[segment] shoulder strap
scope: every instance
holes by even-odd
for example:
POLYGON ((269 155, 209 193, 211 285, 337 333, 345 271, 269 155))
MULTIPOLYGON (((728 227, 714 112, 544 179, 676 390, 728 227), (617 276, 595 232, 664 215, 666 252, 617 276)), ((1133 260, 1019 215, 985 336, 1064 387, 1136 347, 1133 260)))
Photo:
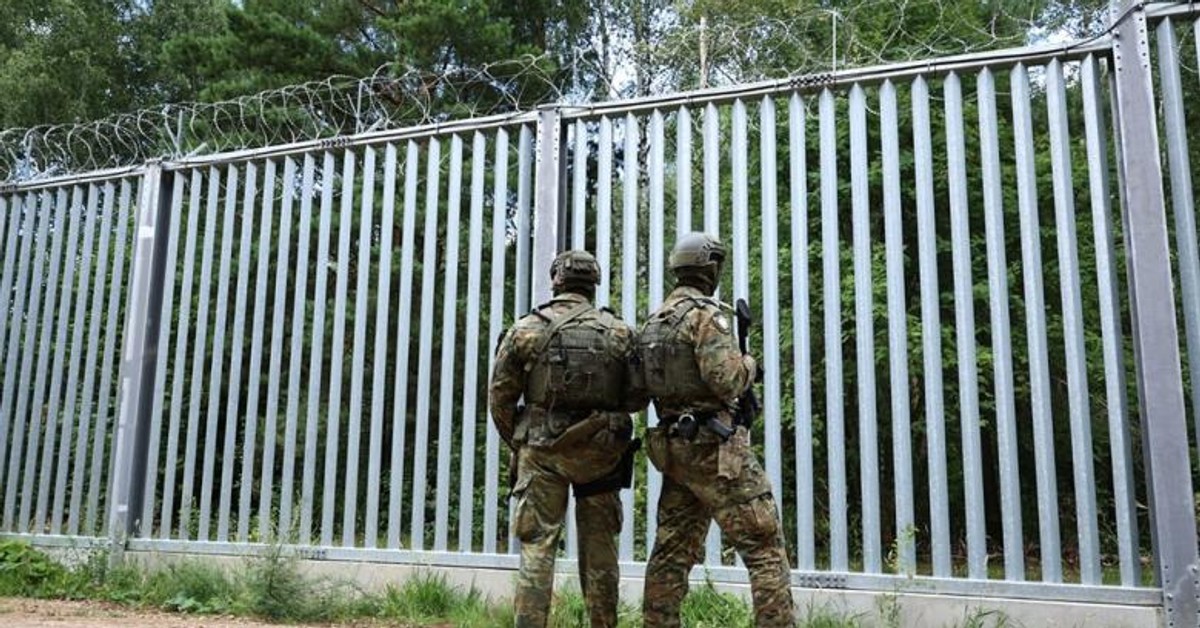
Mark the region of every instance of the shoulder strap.
POLYGON ((536 346, 534 355, 541 356, 547 348, 550 342, 558 330, 567 323, 583 314, 592 308, 590 303, 583 302, 570 309, 561 316, 553 320, 536 346))
POLYGON ((714 304, 707 299, 696 297, 688 297, 686 305, 676 310, 676 319, 672 327, 673 333, 681 325, 691 311, 697 309, 701 309, 714 304))

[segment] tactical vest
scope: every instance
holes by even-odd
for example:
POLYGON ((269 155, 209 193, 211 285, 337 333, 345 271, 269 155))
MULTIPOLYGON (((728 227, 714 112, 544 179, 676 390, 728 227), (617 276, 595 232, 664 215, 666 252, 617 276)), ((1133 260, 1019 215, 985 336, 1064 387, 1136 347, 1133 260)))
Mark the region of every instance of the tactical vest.
MULTIPOLYGON (((544 409, 564 411, 618 409, 628 388, 627 375, 630 341, 613 333, 624 324, 606 310, 596 309, 584 302, 550 320, 549 325, 535 347, 526 366, 528 373, 525 395, 527 403, 544 409)), ((534 312, 539 314, 544 305, 534 312)))
POLYGON ((722 401, 714 395, 702 378, 694 352, 695 346, 681 337, 680 328, 689 313, 696 308, 710 308, 719 309, 723 307, 718 301, 708 298, 688 297, 676 302, 673 307, 660 309, 642 327, 637 342, 646 392, 650 396, 669 406, 701 408, 723 406, 722 401))

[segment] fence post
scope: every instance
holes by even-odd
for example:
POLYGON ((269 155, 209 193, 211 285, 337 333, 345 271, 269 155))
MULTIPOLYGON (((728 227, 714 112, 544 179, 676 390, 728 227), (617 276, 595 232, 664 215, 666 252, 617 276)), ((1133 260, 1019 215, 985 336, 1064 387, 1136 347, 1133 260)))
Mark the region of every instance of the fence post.
POLYGON ((1115 32, 1114 55, 1120 178, 1127 252, 1135 353, 1153 546, 1158 581, 1162 588, 1165 614, 1168 626, 1197 626, 1200 619, 1200 577, 1185 407, 1179 345, 1154 92, 1152 84, 1147 18, 1138 0, 1123 0, 1115 32))
POLYGON ((165 272, 165 250, 169 226, 173 173, 163 171, 160 163, 150 163, 145 169, 137 207, 133 260, 133 272, 126 318, 125 339, 120 369, 120 404, 115 436, 112 491, 108 524, 111 561, 115 564, 122 559, 126 539, 139 531, 142 523, 137 518, 142 510, 152 396, 165 272))
POLYGON ((561 115, 557 106, 543 108, 539 113, 537 129, 534 214, 532 303, 537 304, 547 302, 551 296, 549 273, 550 267, 557 253, 565 247, 567 234, 565 192, 565 137, 561 115))

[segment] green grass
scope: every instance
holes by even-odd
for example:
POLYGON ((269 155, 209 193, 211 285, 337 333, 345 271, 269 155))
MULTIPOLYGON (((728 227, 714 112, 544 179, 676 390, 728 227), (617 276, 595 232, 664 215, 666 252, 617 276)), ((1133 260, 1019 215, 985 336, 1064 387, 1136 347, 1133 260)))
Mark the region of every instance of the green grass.
MULTIPOLYGON (((506 628, 514 625, 514 613, 510 601, 490 599, 477 589, 453 586, 443 575, 420 573, 401 584, 371 593, 346 582, 308 577, 300 572, 295 559, 274 545, 263 555, 249 559, 236 570, 188 559, 156 569, 143 569, 131 564, 110 569, 108 557, 101 553, 86 554, 68 566, 23 542, 0 541, 0 597, 18 597, 103 600, 136 608, 149 608, 194 615, 217 614, 248 616, 281 623, 313 622, 330 623, 373 621, 411 626, 438 625, 489 628, 506 628)), ((711 583, 693 588, 681 606, 683 625, 692 628, 744 628, 753 626, 753 612, 745 599, 717 591, 711 583)), ((871 614, 852 615, 828 606, 801 606, 798 625, 805 628, 899 627, 899 607, 893 598, 871 614)), ((555 594, 549 624, 551 628, 574 628, 588 626, 586 604, 578 589, 566 588, 555 594)), ((971 610, 955 625, 964 628, 1005 628, 1015 625, 997 611, 971 610)), ((640 609, 624 603, 619 610, 620 628, 641 628, 640 609)))

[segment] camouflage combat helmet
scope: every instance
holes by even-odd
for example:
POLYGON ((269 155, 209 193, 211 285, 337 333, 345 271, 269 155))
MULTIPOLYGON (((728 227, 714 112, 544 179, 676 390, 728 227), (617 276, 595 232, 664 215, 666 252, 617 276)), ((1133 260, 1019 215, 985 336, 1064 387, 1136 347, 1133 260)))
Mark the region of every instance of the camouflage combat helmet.
POLYGON ((559 254, 552 263, 550 271, 553 292, 557 294, 570 288, 581 289, 591 292, 600 282, 600 268, 594 256, 587 251, 579 250, 570 250, 559 254))
POLYGON ((713 236, 700 232, 691 232, 681 237, 677 242, 669 257, 669 268, 679 278, 698 277, 715 288, 726 254, 725 246, 713 236))

